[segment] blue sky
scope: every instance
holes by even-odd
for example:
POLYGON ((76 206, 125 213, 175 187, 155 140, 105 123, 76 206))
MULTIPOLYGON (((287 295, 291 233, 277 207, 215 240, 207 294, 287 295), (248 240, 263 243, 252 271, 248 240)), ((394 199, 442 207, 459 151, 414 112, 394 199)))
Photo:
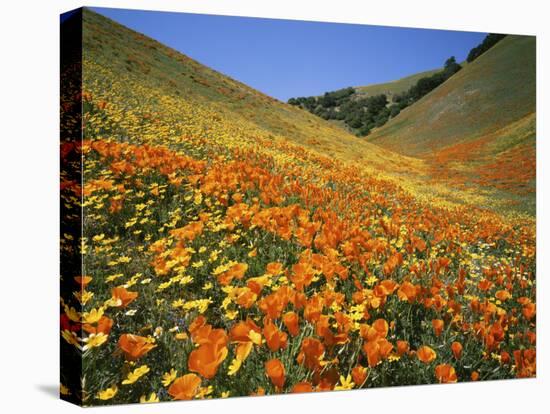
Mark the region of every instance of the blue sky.
POLYGON ((235 17, 179 13, 100 8, 92 8, 97 12, 148 36, 185 54, 204 64, 285 102, 290 97, 315 95, 349 86, 358 86, 389 81, 422 71, 441 67, 447 58, 454 55, 459 62, 465 60, 470 49, 481 42, 487 33, 450 31, 284 20, 235 17))

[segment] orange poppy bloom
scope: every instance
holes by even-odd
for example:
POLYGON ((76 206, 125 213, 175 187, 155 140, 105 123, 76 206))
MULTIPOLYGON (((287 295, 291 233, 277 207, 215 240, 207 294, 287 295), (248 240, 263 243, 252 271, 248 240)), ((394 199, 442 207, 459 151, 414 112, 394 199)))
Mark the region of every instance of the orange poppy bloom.
POLYGON ((266 267, 266 273, 272 276, 276 276, 282 273, 283 267, 282 263, 276 262, 270 262, 266 267))
POLYGON ((188 329, 191 334, 192 338, 196 332, 202 327, 206 324, 206 319, 203 315, 199 315, 190 324, 188 329))
POLYGON ((490 280, 484 279, 478 283, 478 288, 483 291, 485 292, 489 290, 493 284, 490 280))
POLYGON ((74 279, 78 285, 79 284, 82 288, 84 288, 91 282, 93 278, 89 276, 75 276, 74 279))
POLYGON ((304 381, 305 382, 300 382, 294 385, 292 388, 291 392, 294 393, 305 393, 312 392, 314 391, 311 383, 304 381))
POLYGON ((290 280, 295 284, 297 289, 301 290, 305 287, 309 286, 311 283, 314 275, 314 271, 310 264, 306 262, 298 262, 292 266, 292 270, 293 274, 290 276, 290 280))
POLYGON ((405 300, 411 303, 414 301, 417 295, 418 291, 417 287, 411 283, 407 281, 406 280, 399 288, 397 292, 397 294, 400 300, 405 301, 405 300))
POLYGON ((201 374, 204 378, 211 379, 216 375, 218 367, 225 359, 228 353, 228 349, 223 345, 211 343, 206 343, 191 352, 189 356, 188 363, 189 370, 201 374))
POLYGON ((120 306, 125 307, 132 302, 138 297, 138 292, 131 292, 127 290, 124 287, 120 286, 112 289, 112 297, 116 300, 117 300, 121 302, 120 306))
POLYGON ((124 334, 120 336, 118 343, 119 348, 124 352, 126 359, 130 361, 134 361, 138 359, 156 347, 157 345, 154 344, 151 339, 144 337, 136 335, 130 334, 124 334))
POLYGON ((452 343, 451 348, 452 351, 455 358, 455 359, 459 360, 461 358, 463 347, 461 343, 456 341, 452 343))
POLYGON ((263 334, 266 340, 267 345, 269 349, 273 352, 286 348, 287 344, 287 334, 280 331, 277 327, 271 320, 266 318, 264 322, 263 334))
POLYGON ((479 373, 477 371, 473 371, 471 374, 471 380, 473 381, 477 381, 479 378, 479 373))
POLYGON ((242 288, 236 289, 236 303, 243 308, 248 309, 253 306, 257 299, 257 294, 253 292, 249 287, 242 288))
POLYGON ((300 364, 304 364, 308 369, 317 369, 320 365, 320 360, 323 358, 325 351, 324 345, 317 339, 309 337, 303 339, 301 346, 301 350, 297 358, 297 362, 300 364))
POLYGON ((376 331, 378 339, 379 338, 386 338, 389 330, 389 325, 386 320, 382 319, 378 319, 372 324, 372 328, 376 331))
POLYGON ((535 304, 530 302, 531 303, 528 303, 523 307, 522 312, 525 318, 529 320, 533 318, 536 314, 536 306, 535 304))
POLYGON ((454 367, 448 364, 440 364, 435 367, 435 375, 440 383, 453 383, 457 382, 457 376, 454 367))
POLYGON ((97 323, 95 327, 91 324, 84 324, 82 327, 85 331, 91 334, 95 334, 102 333, 106 335, 110 333, 113 324, 113 320, 105 316, 102 316, 97 323))
POLYGON ((500 290, 495 293, 495 297, 501 301, 503 302, 511 298, 512 296, 510 292, 506 290, 500 290))
POLYGON ((299 317, 295 312, 289 311, 283 315, 283 322, 285 325, 289 333, 293 336, 297 336, 299 332, 299 317))
POLYGON ((258 305, 261 311, 269 317, 273 319, 277 319, 280 315, 287 304, 288 303, 284 295, 279 294, 281 287, 278 291, 265 296, 259 301, 258 305))
POLYGON ((432 325, 434 330, 435 336, 438 337, 440 336, 444 327, 444 321, 440 319, 433 319, 432 321, 432 325))
POLYGON ((236 342, 240 342, 245 343, 251 341, 250 336, 250 330, 256 333, 260 333, 261 331, 254 321, 250 319, 245 320, 247 321, 241 321, 235 324, 230 330, 229 334, 231 341, 236 342))
POLYGON ((320 295, 316 295, 307 300, 304 309, 304 318, 309 322, 313 323, 319 320, 321 316, 324 304, 323 299, 320 295))
POLYGON ((364 383, 367 377, 367 368, 360 365, 355 366, 351 371, 351 375, 354 383, 358 385, 359 386, 364 383))
POLYGON ((176 379, 174 381, 169 387, 168 392, 175 400, 191 400, 197 393, 199 389, 201 383, 201 379, 196 374, 190 373, 176 379))
POLYGON ((226 271, 222 273, 217 276, 218 281, 221 285, 225 286, 230 284, 234 278, 241 279, 243 278, 245 274, 248 269, 248 264, 244 263, 237 263, 230 268, 226 271))
POLYGON ((265 365, 265 369, 267 374, 271 381, 278 389, 282 388, 285 382, 285 370, 284 366, 279 359, 272 359, 267 361, 265 365))
POLYGON ((403 356, 405 354, 409 352, 409 343, 406 341, 398 340, 397 343, 397 352, 399 356, 403 356))
POLYGON ((197 372, 205 378, 210 379, 214 377, 220 364, 224 361, 228 354, 227 343, 227 335, 223 329, 211 329, 210 325, 205 325, 196 333, 193 339, 200 346, 192 351, 189 356, 188 362, 188 366, 191 371, 197 372), (204 329, 204 333, 200 332, 204 329))
POLYGON ((428 346, 421 346, 417 351, 417 356, 419 360, 425 363, 430 363, 436 359, 437 355, 435 351, 431 348, 428 346))
POLYGON ((387 339, 383 338, 379 338, 374 340, 368 341, 363 345, 363 350, 367 356, 368 364, 370 368, 375 366, 384 359, 388 357, 392 350, 393 346, 387 339))

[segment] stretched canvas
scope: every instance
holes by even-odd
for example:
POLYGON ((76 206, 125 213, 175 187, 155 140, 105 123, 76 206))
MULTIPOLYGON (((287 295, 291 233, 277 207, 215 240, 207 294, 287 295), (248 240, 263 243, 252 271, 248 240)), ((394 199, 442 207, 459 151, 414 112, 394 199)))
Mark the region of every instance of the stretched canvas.
POLYGON ((65 401, 88 406, 297 393, 534 377, 536 372, 535 170, 536 160, 535 37, 528 36, 130 10, 81 8, 61 15, 60 185, 61 189, 60 395, 65 401))

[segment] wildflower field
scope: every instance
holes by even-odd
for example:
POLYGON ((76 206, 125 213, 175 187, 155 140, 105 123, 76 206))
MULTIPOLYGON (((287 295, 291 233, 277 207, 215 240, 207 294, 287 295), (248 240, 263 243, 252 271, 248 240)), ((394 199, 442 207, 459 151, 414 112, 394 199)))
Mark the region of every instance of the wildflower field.
MULTIPOLYGON (((140 55, 119 59, 125 70, 102 55, 109 42, 93 43, 108 23, 97 15, 86 12, 82 80, 65 89, 61 107, 66 139, 61 141, 62 261, 75 264, 61 273, 61 353, 82 368, 77 382, 62 375, 61 394, 86 405, 218 398, 238 396, 354 389, 385 386, 532 377, 536 375, 535 230, 533 217, 478 208, 467 196, 454 203, 438 195, 416 194, 412 178, 384 169, 384 164, 367 163, 294 139, 291 127, 278 133, 257 123, 252 98, 245 97, 234 105, 251 105, 250 116, 190 93, 175 93, 168 79, 160 79, 140 55), (82 124, 83 141, 71 139, 77 124, 82 124), (82 118, 71 115, 77 102, 82 102, 82 118)), ((185 57, 156 44, 158 60, 170 58, 180 66, 191 65, 185 57)), ((128 37, 128 32, 113 26, 112 31, 128 37)), ((65 67, 67 79, 78 66, 65 67)), ((404 166, 415 163, 402 157, 404 166)))

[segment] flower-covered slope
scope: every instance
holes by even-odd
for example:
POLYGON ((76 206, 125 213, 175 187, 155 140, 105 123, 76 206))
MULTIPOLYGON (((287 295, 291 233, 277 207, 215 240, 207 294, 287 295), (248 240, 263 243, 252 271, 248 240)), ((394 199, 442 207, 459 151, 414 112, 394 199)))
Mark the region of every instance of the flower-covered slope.
POLYGON ((409 172, 423 169, 419 163, 360 141, 321 121, 262 95, 85 9, 83 72, 83 145, 65 142, 61 146, 62 159, 83 156, 83 182, 62 176, 62 199, 66 209, 83 209, 83 234, 64 233, 60 244, 66 261, 83 255, 82 274, 61 274, 66 293, 61 299, 61 331, 63 351, 83 357, 81 385, 62 383, 62 394, 77 396, 87 405, 352 389, 393 385, 455 382, 535 376, 536 371, 535 238, 532 220, 510 220, 477 207, 467 199, 458 204, 416 193, 409 172), (175 86, 173 79, 184 72, 187 80, 175 86))

